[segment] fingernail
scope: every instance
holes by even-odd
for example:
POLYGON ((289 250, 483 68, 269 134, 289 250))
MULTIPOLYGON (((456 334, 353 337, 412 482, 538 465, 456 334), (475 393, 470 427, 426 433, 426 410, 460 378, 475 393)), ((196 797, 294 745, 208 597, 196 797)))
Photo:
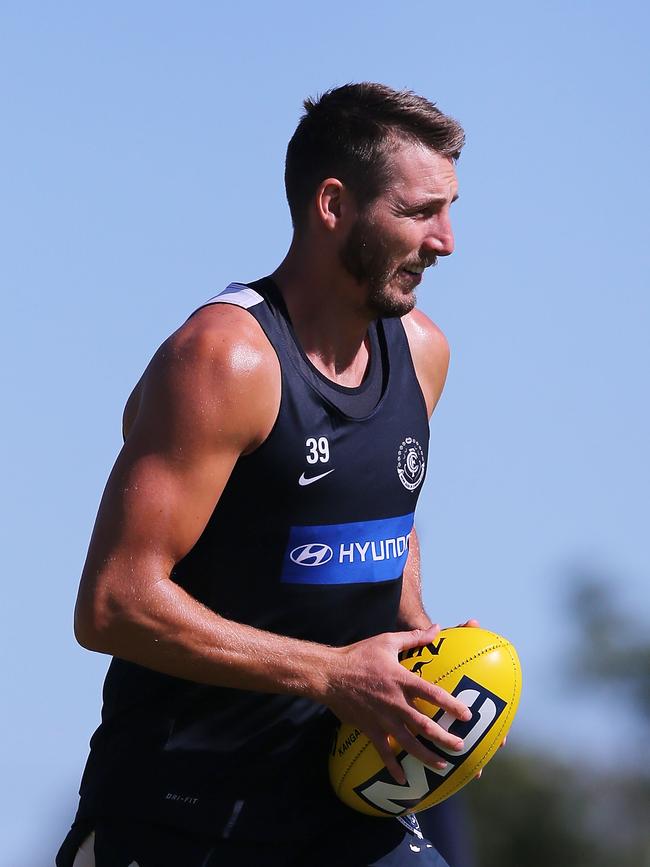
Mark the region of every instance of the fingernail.
POLYGON ((438 761, 434 762, 434 767, 439 768, 437 769, 442 769, 446 768, 448 763, 445 761, 440 760, 442 761, 438 761))
POLYGON ((463 713, 461 717, 462 721, 467 721, 471 720, 472 716, 472 714, 471 710, 467 709, 466 709, 463 713))
POLYGON ((457 742, 453 748, 453 749, 457 751, 461 751, 464 747, 464 743, 461 739, 461 741, 457 742))

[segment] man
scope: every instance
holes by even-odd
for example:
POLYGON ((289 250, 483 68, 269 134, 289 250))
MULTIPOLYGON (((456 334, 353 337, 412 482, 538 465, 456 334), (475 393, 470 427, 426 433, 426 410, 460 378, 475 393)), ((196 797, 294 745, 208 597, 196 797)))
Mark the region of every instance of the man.
POLYGON ((173 867, 260 864, 443 864, 434 849, 394 820, 370 820, 338 804, 326 780, 327 750, 338 717, 367 732, 397 782, 406 782, 388 736, 423 761, 445 765, 419 738, 460 750, 463 742, 414 708, 415 697, 428 699, 461 720, 471 717, 465 705, 399 666, 398 652, 430 642, 437 634, 421 603, 418 548, 412 518, 426 469, 428 421, 443 388, 449 352, 443 333, 413 306, 422 271, 454 250, 449 210, 458 193, 454 165, 464 141, 461 127, 421 97, 373 83, 339 87, 310 102, 288 147, 285 179, 295 233, 288 254, 272 276, 249 284, 235 283, 192 315, 158 350, 128 401, 124 416, 124 442, 102 499, 79 590, 74 629, 81 645, 114 657, 105 683, 102 723, 93 738, 76 821, 58 856, 58 867, 173 867))

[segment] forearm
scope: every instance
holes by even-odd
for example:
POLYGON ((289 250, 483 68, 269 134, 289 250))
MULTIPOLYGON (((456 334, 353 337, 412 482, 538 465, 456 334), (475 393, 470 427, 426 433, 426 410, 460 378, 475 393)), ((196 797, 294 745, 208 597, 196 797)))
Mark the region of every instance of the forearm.
POLYGON ((428 628, 432 623, 423 606, 421 588, 420 549, 417 534, 415 528, 411 532, 409 543, 409 552, 402 579, 402 591, 398 616, 398 629, 428 628))
POLYGON ((75 616, 75 629, 79 642, 87 648, 116 656, 166 674, 201 683, 267 692, 296 694, 326 703, 330 680, 335 676, 340 653, 338 649, 271 633, 226 619, 204 606, 171 580, 163 578, 139 588, 137 601, 120 599, 114 594, 101 602, 97 597, 87 601, 80 595, 75 616))

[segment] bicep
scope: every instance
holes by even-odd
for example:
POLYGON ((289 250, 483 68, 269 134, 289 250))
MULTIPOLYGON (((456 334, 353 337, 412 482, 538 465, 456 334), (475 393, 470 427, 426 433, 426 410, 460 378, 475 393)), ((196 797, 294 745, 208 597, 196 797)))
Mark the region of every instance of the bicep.
POLYGON ((194 545, 207 523, 237 458, 234 450, 218 449, 200 458, 160 448, 133 429, 116 462, 103 494, 81 579, 75 617, 77 634, 102 630, 114 617, 128 617, 131 609, 139 604, 149 586, 169 578, 173 567, 194 545))
POLYGON ((238 456, 234 449, 217 449, 198 455, 180 447, 173 452, 168 448, 158 448, 133 430, 119 455, 108 481, 100 506, 89 551, 89 559, 98 563, 119 557, 135 560, 147 555, 154 557, 169 569, 191 549, 206 525, 238 456))

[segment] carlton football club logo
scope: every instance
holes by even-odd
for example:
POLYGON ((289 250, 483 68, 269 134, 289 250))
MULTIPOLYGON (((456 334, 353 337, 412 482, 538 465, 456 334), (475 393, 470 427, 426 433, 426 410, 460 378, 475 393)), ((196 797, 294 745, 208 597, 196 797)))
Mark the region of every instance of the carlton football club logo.
POLYGON ((412 491, 418 488, 424 478, 425 468, 425 461, 423 451, 418 441, 412 437, 406 437, 401 444, 398 451, 397 462, 397 472, 401 482, 407 490, 412 491))

